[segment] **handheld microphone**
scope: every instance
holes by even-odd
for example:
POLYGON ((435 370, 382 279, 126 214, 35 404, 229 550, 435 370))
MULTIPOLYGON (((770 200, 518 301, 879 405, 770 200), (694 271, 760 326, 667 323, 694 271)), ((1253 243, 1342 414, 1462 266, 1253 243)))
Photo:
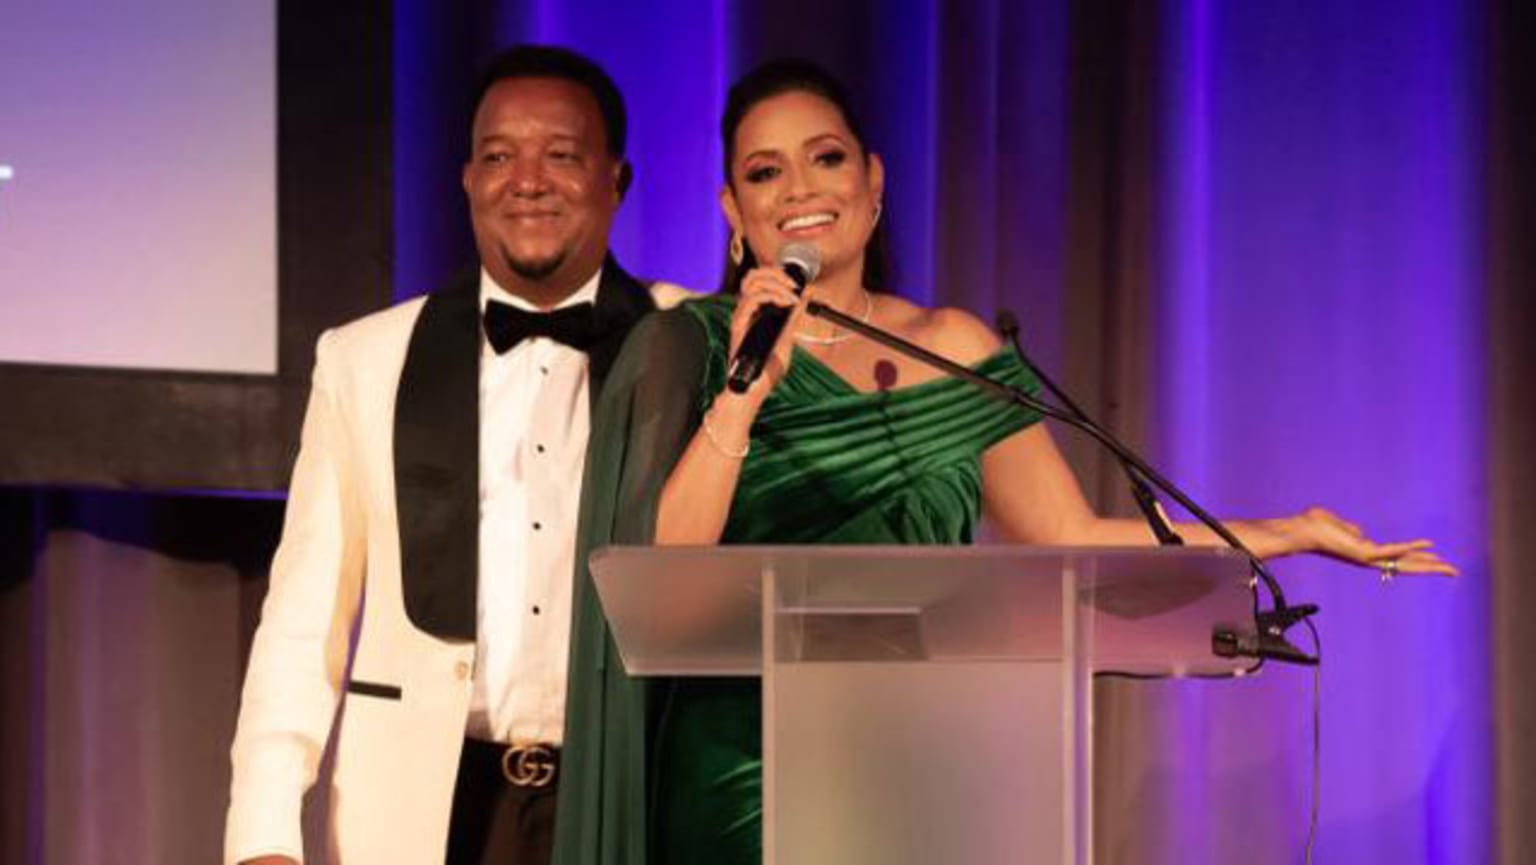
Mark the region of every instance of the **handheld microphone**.
MULTIPOLYGON (((791 314, 792 309, 776 306, 763 306, 756 313, 750 326, 728 368, 727 385, 732 392, 744 393, 761 374, 791 314)), ((821 263, 820 253, 814 245, 796 242, 785 245, 778 254, 778 265, 796 284, 798 293, 819 274, 821 263)))

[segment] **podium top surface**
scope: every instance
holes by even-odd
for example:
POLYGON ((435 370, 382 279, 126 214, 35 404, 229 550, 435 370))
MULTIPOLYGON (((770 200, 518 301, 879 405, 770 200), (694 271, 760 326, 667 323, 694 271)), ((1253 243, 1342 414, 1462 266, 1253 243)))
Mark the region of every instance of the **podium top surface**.
POLYGON ((1234 551, 1216 548, 1147 548, 984 546, 711 546, 707 547, 608 547, 592 553, 590 564, 602 602, 628 670, 634 675, 760 675, 763 670, 763 618, 771 614, 774 637, 770 660, 776 663, 868 662, 953 663, 959 662, 1082 663, 1089 671, 1168 676, 1234 674, 1250 665, 1211 653, 1211 632, 1216 625, 1251 633, 1253 601, 1246 559, 1234 551))

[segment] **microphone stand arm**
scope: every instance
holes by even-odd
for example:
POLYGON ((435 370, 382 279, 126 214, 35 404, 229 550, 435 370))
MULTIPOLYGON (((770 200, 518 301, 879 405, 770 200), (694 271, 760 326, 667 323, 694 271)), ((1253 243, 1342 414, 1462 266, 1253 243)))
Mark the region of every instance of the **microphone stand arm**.
POLYGON ((806 312, 889 347, 900 353, 1088 434, 1170 497, 1230 546, 1246 556, 1257 579, 1263 583, 1273 602, 1273 610, 1259 611, 1255 603, 1255 619, 1259 631, 1255 645, 1247 645, 1238 635, 1218 633, 1213 639, 1219 653, 1229 652, 1302 664, 1317 664, 1317 659, 1290 645, 1283 637, 1284 630, 1317 612, 1315 605, 1287 606, 1282 588, 1263 561, 1219 520, 1208 512, 1123 443, 1088 418, 1076 416, 1040 400, 1025 391, 992 379, 967 367, 812 299, 806 302, 806 312))

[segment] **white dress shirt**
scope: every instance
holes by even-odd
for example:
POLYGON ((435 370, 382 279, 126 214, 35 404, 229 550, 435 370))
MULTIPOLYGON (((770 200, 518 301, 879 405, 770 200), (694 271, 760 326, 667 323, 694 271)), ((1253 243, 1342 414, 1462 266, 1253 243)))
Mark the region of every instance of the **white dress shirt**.
MULTIPOLYGON (((480 379, 480 475, 479 584, 477 607, 477 660, 466 732, 472 738, 507 743, 562 742, 577 514, 590 423, 588 354, 544 337, 526 339, 499 356, 482 336, 480 379)), ((533 312, 538 308, 502 289, 482 270, 481 309, 491 298, 533 312)), ((600 271, 558 307, 596 300, 600 271)))

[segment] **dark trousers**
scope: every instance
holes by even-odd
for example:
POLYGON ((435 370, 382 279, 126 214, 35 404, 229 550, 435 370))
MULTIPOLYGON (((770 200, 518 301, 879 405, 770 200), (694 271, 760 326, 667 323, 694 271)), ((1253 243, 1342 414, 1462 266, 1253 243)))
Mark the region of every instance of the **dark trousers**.
POLYGON ((547 865, 551 860, 558 774, 545 786, 517 786, 508 780, 504 767, 507 746, 466 739, 457 778, 449 834, 447 865, 547 865))

